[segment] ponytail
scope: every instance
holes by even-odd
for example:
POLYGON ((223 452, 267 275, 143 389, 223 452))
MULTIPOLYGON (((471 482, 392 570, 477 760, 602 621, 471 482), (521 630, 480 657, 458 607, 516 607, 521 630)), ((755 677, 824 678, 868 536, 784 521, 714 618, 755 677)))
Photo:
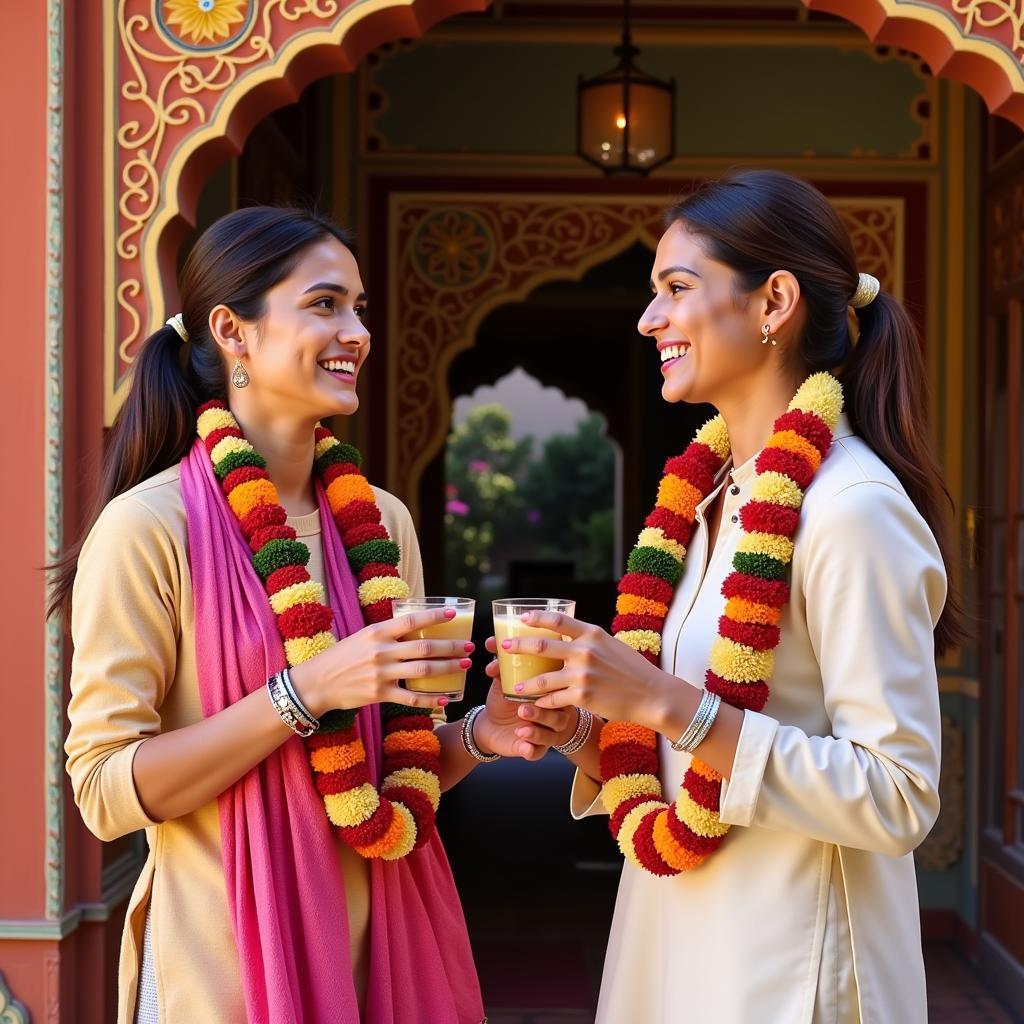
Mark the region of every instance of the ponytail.
POLYGON ((938 541, 949 582, 947 601, 935 630, 935 648, 939 656, 964 641, 963 606, 953 584, 947 523, 953 504, 928 441, 925 366, 916 329, 900 302, 883 293, 857 311, 861 334, 855 345, 848 326, 848 307, 860 281, 850 234, 837 212, 816 188, 794 177, 776 171, 743 171, 706 183, 668 212, 666 226, 680 221, 703 239, 710 256, 734 270, 744 293, 758 289, 775 270, 787 269, 798 278, 807 313, 807 324, 792 355, 804 370, 842 370, 847 412, 855 430, 893 471, 938 541))
POLYGON ((195 409, 212 398, 226 399, 226 375, 224 360, 208 329, 209 313, 222 303, 245 321, 256 322, 264 316, 267 292, 289 275, 306 247, 332 237, 351 249, 352 238, 326 217, 304 210, 258 206, 239 210, 222 217, 203 233, 185 262, 180 277, 183 324, 188 336, 183 355, 183 339, 173 327, 165 324, 143 343, 135 363, 129 393, 115 420, 105 448, 98 494, 83 535, 48 569, 52 571, 46 616, 59 612, 67 622, 80 550, 86 536, 107 503, 147 478, 176 464, 187 454, 195 438, 195 409))
MULTIPOLYGON (((182 339, 173 327, 165 325, 148 338, 141 347, 133 369, 129 392, 114 421, 104 452, 99 489, 88 522, 90 529, 108 502, 147 478, 175 464, 184 457, 195 435, 194 410, 201 401, 182 368, 182 339)), ((53 571, 48 598, 47 617, 58 611, 67 621, 80 550, 88 530, 49 569, 53 571)))
MULTIPOLYGON (((955 503, 945 485, 929 441, 926 420, 927 399, 925 366, 920 341, 915 327, 903 306, 893 297, 881 291, 871 303, 856 311, 861 333, 842 375, 848 414, 854 429, 891 469, 930 528, 940 548, 948 579, 952 580, 948 534, 949 513, 955 513, 955 503)), ((966 640, 961 599, 951 583, 945 606, 935 630, 935 650, 940 656, 966 640)))

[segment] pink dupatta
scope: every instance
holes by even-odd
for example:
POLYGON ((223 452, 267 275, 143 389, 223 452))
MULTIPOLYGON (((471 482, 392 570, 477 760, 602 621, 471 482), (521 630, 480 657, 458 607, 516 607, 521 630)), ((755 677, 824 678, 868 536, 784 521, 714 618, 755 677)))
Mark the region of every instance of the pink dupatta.
MULTIPOLYGON (((335 835, 314 785, 303 740, 294 736, 219 797, 223 865, 247 1011, 250 1024, 355 1024, 361 1019, 351 970, 344 887, 335 835)), ((367 1024, 478 1024, 485 1015, 461 906, 441 840, 436 833, 420 850, 397 862, 370 861, 370 906, 369 969, 364 1019, 367 1024)), ((264 685, 268 676, 286 666, 284 651, 267 595, 252 565, 249 549, 222 493, 204 446, 198 440, 181 465, 181 483, 187 517, 189 558, 195 599, 196 651, 203 714, 211 716, 264 685)), ((337 637, 344 638, 364 625, 345 551, 321 491, 320 502, 325 574, 337 637)), ((356 722, 375 783, 379 783, 382 744, 379 707, 361 708, 356 722)))

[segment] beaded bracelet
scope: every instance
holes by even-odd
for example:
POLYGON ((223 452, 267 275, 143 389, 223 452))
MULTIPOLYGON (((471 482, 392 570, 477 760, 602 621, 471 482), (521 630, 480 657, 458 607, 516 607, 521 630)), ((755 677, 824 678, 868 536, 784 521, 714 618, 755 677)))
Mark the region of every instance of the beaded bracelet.
POLYGON ((585 745, 589 738, 593 727, 593 714, 585 709, 577 707, 577 728, 569 740, 562 744, 553 746, 555 750, 567 756, 577 753, 585 745))
POLYGON ((678 752, 692 753, 703 742, 715 721, 721 705, 721 697, 706 690, 702 694, 696 713, 685 731, 675 742, 671 743, 672 749, 678 752))
POLYGON ((500 759, 501 755, 496 753, 484 754, 477 746, 473 737, 473 725, 477 716, 485 709, 484 705, 474 706, 467 714, 462 721, 462 742, 467 752, 477 761, 483 763, 493 762, 500 759))
POLYGON ((283 722, 293 731, 301 737, 307 737, 319 730, 319 722, 313 717, 299 700, 290 679, 286 671, 273 674, 267 681, 267 690, 272 704, 283 722))

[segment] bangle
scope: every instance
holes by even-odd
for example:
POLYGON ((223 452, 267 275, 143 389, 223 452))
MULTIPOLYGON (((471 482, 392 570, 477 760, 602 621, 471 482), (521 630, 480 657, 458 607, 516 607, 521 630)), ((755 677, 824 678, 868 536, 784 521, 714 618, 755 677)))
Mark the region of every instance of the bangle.
POLYGON ((721 705, 721 698, 716 694, 704 690, 696 712, 688 727, 684 732, 675 742, 671 743, 672 749, 678 752, 692 753, 703 742, 714 723, 721 705))
POLYGON ((577 707, 577 728, 569 740, 562 744, 553 746, 555 750, 567 756, 577 753, 588 741, 593 727, 593 714, 585 709, 577 707))
POLYGON ((302 737, 308 737, 318 730, 319 722, 308 713, 286 685, 283 673, 279 672, 269 678, 266 685, 271 702, 283 722, 294 732, 302 737))
POLYGON ((290 675, 290 669, 286 668, 281 671, 280 675, 289 696, 304 718, 307 725, 313 728, 313 732, 319 729, 319 720, 310 712, 297 693, 290 675))
POLYGON ((483 753, 477 746, 473 737, 473 725, 477 716, 486 708, 483 704, 473 708, 467 713, 462 721, 462 742, 467 752, 477 761, 483 763, 493 762, 500 759, 501 755, 496 753, 488 754, 483 753))

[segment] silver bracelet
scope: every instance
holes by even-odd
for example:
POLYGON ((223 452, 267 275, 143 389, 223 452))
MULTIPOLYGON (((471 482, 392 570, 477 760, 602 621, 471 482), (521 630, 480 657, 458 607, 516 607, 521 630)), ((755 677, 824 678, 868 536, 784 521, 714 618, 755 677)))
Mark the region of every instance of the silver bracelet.
POLYGON ((496 753, 484 754, 476 745, 473 735, 473 725, 477 716, 485 709, 484 705, 474 706, 467 714, 462 721, 462 742, 467 752, 477 761, 483 763, 493 762, 500 759, 501 755, 496 753))
POLYGON ((299 696, 292 681, 289 668, 285 668, 279 673, 289 696, 304 718, 307 725, 313 728, 313 732, 319 729, 319 721, 308 709, 299 696))
POLYGON ((673 751, 691 753, 703 742, 715 721, 721 705, 721 699, 718 695, 705 690, 693 718, 685 731, 676 741, 671 744, 673 751))
POLYGON ((294 732, 300 736, 307 737, 316 732, 319 727, 319 723, 309 715, 299 703, 293 699, 286 686, 283 677, 283 673, 278 672, 267 680, 267 690, 272 704, 283 722, 294 732))
POLYGON ((568 741, 562 744, 553 746, 555 750, 567 756, 577 753, 588 742, 593 726, 593 715, 588 710, 576 707, 578 716, 576 730, 568 741))

